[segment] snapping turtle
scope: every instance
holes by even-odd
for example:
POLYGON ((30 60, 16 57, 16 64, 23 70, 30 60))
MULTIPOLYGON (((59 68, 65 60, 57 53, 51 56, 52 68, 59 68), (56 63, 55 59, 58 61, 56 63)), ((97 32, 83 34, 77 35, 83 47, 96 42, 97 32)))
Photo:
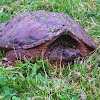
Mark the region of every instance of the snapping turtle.
POLYGON ((3 63, 7 63, 12 65, 14 64, 16 60, 20 60, 20 58, 23 62, 25 59, 24 60, 25 57, 29 59, 32 58, 35 60, 37 56, 41 56, 42 52, 44 55, 44 59, 50 59, 50 62, 53 64, 62 60, 63 63, 65 63, 73 61, 75 58, 80 57, 85 57, 89 55, 96 47, 96 45, 92 39, 78 23, 68 15, 63 13, 47 12, 48 11, 38 10, 40 11, 31 12, 27 12, 19 15, 8 21, 4 23, 0 26, 0 48, 6 52, 6 56, 2 61, 3 63))

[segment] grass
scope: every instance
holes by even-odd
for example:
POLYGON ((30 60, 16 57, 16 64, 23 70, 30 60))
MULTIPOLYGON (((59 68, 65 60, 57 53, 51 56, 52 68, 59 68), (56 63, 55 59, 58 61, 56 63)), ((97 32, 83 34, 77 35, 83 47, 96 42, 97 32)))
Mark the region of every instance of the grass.
MULTIPOLYGON (((21 63, 16 63, 16 67, 10 68, 11 67, 6 68, 3 66, 0 67, 0 100, 52 100, 99 100, 100 98, 100 49, 99 51, 100 45, 97 52, 99 53, 95 53, 89 57, 87 57, 83 64, 81 61, 78 65, 78 63, 75 63, 74 67, 69 65, 66 69, 62 68, 57 68, 55 65, 53 70, 49 65, 47 61, 43 61, 43 60, 32 63, 29 61, 25 61, 27 62, 23 64, 21 63)), ((33 0, 0 0, 0 23, 2 23, 6 21, 23 12, 26 12, 38 10, 45 10, 65 13, 69 15, 82 25, 82 26, 92 37, 97 45, 99 45, 100 44, 100 1, 98 0, 33 0)), ((6 55, 4 53, 0 52, 0 58, 2 58, 6 55)))

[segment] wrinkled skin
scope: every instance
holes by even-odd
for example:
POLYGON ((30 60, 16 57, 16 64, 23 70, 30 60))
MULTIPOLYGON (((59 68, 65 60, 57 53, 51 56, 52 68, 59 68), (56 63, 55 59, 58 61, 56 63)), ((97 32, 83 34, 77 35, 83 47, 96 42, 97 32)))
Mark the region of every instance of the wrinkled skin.
POLYGON ((63 48, 59 48, 61 47, 57 48, 56 48, 51 51, 50 58, 51 59, 55 61, 63 60, 64 61, 69 61, 80 56, 80 54, 78 50, 69 49, 63 48))
POLYGON ((6 52, 6 56, 2 61, 3 65, 4 64, 14 65, 16 61, 20 60, 24 62, 26 58, 30 60, 31 59, 35 60, 38 55, 41 59, 42 52, 44 55, 44 59, 50 59, 50 62, 53 63, 53 62, 62 60, 62 62, 70 62, 79 57, 85 57, 89 55, 97 46, 96 45, 92 39, 78 23, 68 15, 67 14, 50 12, 42 11, 38 11, 34 12, 30 12, 21 14, 8 21, 4 23, 0 26, 0 48, 6 52))
POLYGON ((83 44, 79 43, 74 39, 68 35, 63 35, 61 36, 52 42, 50 41, 51 42, 47 42, 44 44, 31 49, 26 50, 20 49, 16 50, 12 50, 6 53, 6 56, 7 57, 3 58, 2 63, 5 64, 14 65, 15 63, 15 61, 19 61, 19 60, 23 62, 25 62, 25 59, 31 60, 35 60, 37 56, 39 56, 41 60, 41 56, 43 52, 44 55, 44 60, 49 59, 52 65, 53 64, 55 65, 57 62, 59 67, 60 62, 61 60, 63 64, 66 65, 69 63, 67 62, 73 62, 74 59, 79 57, 83 57, 82 56, 83 53, 88 54, 89 52, 89 51, 83 44), (80 46, 83 46, 83 49, 82 47, 80 46), (80 49, 82 48, 82 50, 80 49))

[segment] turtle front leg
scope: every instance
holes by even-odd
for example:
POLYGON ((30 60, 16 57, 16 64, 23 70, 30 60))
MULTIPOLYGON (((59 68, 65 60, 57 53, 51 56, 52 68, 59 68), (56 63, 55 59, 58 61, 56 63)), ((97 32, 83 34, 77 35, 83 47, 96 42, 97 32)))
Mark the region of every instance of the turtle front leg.
POLYGON ((27 50, 20 49, 18 50, 13 50, 9 51, 6 53, 6 57, 2 59, 2 64, 4 64, 14 66, 16 61, 20 61, 25 62, 26 59, 31 60, 36 60, 37 55, 40 59, 43 52, 43 54, 44 54, 49 43, 45 43, 44 45, 40 46, 37 47, 33 49, 34 48, 27 50))
POLYGON ((10 66, 14 66, 16 61, 18 61, 25 62, 25 58, 28 59, 32 58, 31 57, 31 55, 28 50, 14 50, 16 51, 12 50, 10 52, 9 50, 6 54, 6 58, 5 56, 2 60, 2 65, 10 66))

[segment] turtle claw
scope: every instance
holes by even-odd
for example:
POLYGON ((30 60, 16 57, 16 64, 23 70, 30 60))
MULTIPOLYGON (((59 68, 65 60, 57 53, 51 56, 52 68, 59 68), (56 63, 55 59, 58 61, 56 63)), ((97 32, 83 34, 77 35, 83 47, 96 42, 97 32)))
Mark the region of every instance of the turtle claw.
POLYGON ((6 67, 11 65, 11 61, 9 61, 7 57, 4 57, 0 63, 1 66, 5 66, 6 67))
POLYGON ((1 60, 5 62, 8 61, 8 58, 5 57, 1 60))

